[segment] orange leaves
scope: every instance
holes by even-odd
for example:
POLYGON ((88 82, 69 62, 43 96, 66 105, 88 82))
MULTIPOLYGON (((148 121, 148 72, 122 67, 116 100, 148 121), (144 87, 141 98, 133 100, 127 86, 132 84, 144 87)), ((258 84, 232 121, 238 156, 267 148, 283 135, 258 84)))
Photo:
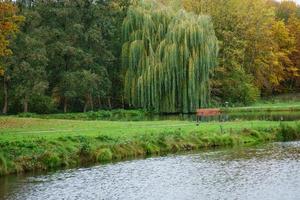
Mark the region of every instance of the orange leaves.
POLYGON ((9 44, 9 40, 18 30, 18 28, 19 24, 25 19, 21 16, 17 16, 17 8, 11 3, 4 1, 5 2, 0 2, 0 56, 6 56, 11 54, 12 53, 8 48, 9 44))

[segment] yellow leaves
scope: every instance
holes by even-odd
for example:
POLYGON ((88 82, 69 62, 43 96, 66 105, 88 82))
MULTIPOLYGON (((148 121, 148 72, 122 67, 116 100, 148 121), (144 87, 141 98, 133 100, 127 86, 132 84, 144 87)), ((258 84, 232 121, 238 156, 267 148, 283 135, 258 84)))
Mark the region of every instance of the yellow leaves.
POLYGON ((0 17, 2 18, 6 16, 8 14, 17 12, 16 11, 16 7, 12 4, 8 2, 5 1, 3 2, 4 1, 0 2, 0 17))
POLYGON ((293 61, 298 67, 300 70, 300 19, 293 15, 293 16, 290 17, 288 21, 287 26, 291 33, 295 39, 295 43, 296 47, 295 51, 293 53, 292 59, 293 61))
POLYGON ((280 49, 285 49, 286 53, 286 54, 290 54, 295 48, 295 39, 293 35, 292 35, 287 27, 284 23, 283 21, 275 21, 272 26, 272 35, 274 40, 280 49))
POLYGON ((257 85, 260 89, 273 89, 282 85, 287 81, 298 77, 300 69, 300 20, 295 15, 296 4, 290 1, 274 5, 269 2, 261 0, 182 0, 184 8, 199 14, 204 13, 211 15, 214 23, 215 30, 220 41, 220 52, 219 64, 228 70, 237 70, 241 67, 255 78, 257 85), (287 25, 285 19, 289 19, 287 25), (275 6, 277 6, 275 14, 275 6))
POLYGON ((283 80, 274 74, 272 74, 269 78, 270 81, 273 85, 278 86, 280 83, 281 80, 283 80))
POLYGON ((290 16, 297 12, 297 6, 295 2, 293 1, 282 1, 279 5, 277 9, 277 13, 278 17, 285 20, 285 23, 290 17, 290 16))
POLYGON ((4 76, 4 72, 5 72, 3 67, 1 65, 0 68, 0 76, 4 76))
POLYGON ((290 67, 286 69, 288 73, 287 74, 291 76, 289 77, 300 77, 300 70, 296 67, 290 67))
POLYGON ((24 17, 16 15, 17 13, 17 8, 11 3, 4 1, 5 2, 0 2, 0 56, 6 56, 11 54, 12 53, 9 49, 8 51, 9 39, 18 31, 18 27, 21 22, 24 21, 24 17))

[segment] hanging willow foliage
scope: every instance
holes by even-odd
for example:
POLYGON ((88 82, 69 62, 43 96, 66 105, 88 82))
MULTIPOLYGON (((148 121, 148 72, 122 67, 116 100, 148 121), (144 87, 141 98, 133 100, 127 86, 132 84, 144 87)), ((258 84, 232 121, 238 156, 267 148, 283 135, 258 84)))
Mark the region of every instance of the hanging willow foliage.
POLYGON ((211 21, 208 16, 201 16, 181 10, 176 12, 169 8, 154 1, 141 1, 141 2, 129 8, 127 16, 122 24, 124 43, 122 51, 122 58, 123 66, 127 69, 125 77, 125 94, 131 106, 142 107, 148 109, 154 109, 159 112, 181 112, 183 113, 194 112, 196 108, 209 106, 210 92, 209 79, 211 68, 216 65, 217 55, 218 50, 217 41, 211 21))

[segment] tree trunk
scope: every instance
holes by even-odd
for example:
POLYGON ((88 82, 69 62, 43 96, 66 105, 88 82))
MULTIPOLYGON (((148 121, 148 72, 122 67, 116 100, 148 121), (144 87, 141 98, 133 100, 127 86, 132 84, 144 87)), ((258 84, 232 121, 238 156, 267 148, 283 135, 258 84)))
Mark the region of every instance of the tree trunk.
POLYGON ((24 99, 24 105, 23 103, 24 107, 24 113, 27 113, 28 111, 28 96, 26 95, 24 99))
POLYGON ((88 104, 88 100, 86 100, 84 106, 83 112, 86 112, 87 110, 88 104))
POLYGON ((102 107, 101 99, 99 95, 98 96, 98 108, 101 109, 102 107))
POLYGON ((122 95, 121 94, 122 104, 123 109, 125 109, 125 105, 124 96, 122 95))
POLYGON ((93 109, 93 102, 91 94, 87 94, 85 97, 85 101, 84 108, 83 112, 86 112, 89 105, 92 111, 93 109))
POLYGON ((94 104, 92 95, 89 96, 91 110, 93 111, 94 109, 94 104))
POLYGON ((64 113, 67 113, 67 98, 65 96, 64 101, 64 113))
POLYGON ((3 114, 7 114, 8 110, 8 90, 7 83, 5 77, 4 78, 3 83, 4 97, 4 104, 2 112, 3 114))
POLYGON ((108 104, 110 111, 112 109, 111 100, 110 96, 109 98, 108 96, 108 104))

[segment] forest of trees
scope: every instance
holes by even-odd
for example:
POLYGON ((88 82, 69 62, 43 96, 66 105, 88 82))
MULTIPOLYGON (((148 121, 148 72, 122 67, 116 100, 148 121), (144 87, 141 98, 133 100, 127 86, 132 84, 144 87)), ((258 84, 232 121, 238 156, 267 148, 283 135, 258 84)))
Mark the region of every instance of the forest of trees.
POLYGON ((300 92, 300 7, 292 1, 253 0, 95 0, 17 0, 15 1, 0 1, 0 105, 3 113, 33 112, 40 113, 71 112, 118 108, 142 108, 164 112, 190 112, 196 107, 218 106, 226 102, 236 105, 246 105, 256 102, 259 98, 285 93, 300 92))

